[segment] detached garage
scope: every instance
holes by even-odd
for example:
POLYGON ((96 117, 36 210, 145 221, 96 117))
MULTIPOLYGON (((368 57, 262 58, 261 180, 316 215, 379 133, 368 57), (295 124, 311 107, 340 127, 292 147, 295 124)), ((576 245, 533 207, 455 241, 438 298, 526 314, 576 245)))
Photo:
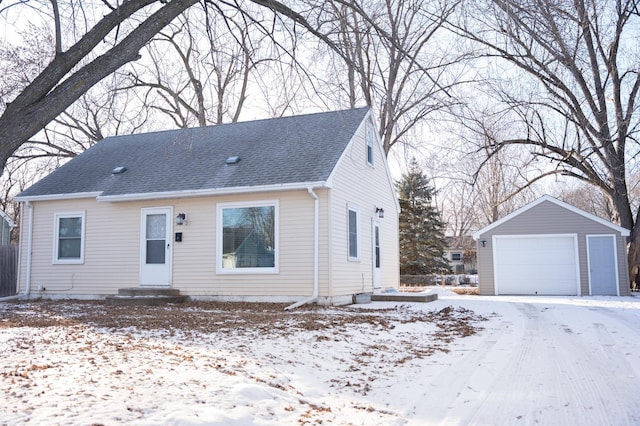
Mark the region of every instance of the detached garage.
POLYGON ((479 285, 480 295, 628 295, 629 284, 626 251, 626 238, 630 234, 628 230, 549 196, 544 196, 522 208, 476 232, 473 236, 477 243, 479 285))

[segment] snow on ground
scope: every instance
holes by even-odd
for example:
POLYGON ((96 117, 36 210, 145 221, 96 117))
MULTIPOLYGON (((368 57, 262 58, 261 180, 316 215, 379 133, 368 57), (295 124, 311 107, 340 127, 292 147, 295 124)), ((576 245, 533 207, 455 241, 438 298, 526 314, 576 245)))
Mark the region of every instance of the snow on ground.
POLYGON ((640 424, 640 297, 495 297, 459 296, 439 287, 439 300, 430 304, 378 302, 341 308, 305 308, 291 313, 261 305, 238 305, 190 304, 180 308, 115 308, 92 302, 0 303, 0 419, 0 424, 268 425, 275 424, 372 424, 383 425, 464 424, 550 424, 611 425, 640 424))

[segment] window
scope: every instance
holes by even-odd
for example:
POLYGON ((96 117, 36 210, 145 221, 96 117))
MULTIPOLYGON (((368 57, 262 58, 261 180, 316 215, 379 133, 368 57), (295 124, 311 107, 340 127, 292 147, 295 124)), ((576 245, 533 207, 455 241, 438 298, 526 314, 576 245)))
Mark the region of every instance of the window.
POLYGON ((358 211, 352 208, 348 208, 348 248, 349 260, 359 260, 359 238, 358 227, 359 218, 358 211))
POLYGON ((84 255, 84 229, 85 215, 83 211, 78 213, 60 213, 55 215, 54 234, 54 244, 53 263, 64 264, 78 264, 83 263, 84 255))
POLYGON ((461 261, 462 259, 462 254, 459 252, 455 252, 451 253, 451 260, 454 261, 461 261))
POLYGON ((218 271, 222 273, 277 273, 278 261, 278 237, 277 202, 267 202, 263 203, 248 203, 220 204, 218 208, 218 271))
POLYGON ((369 165, 374 166, 374 129, 372 123, 368 122, 366 128, 366 134, 367 156, 367 161, 369 165))

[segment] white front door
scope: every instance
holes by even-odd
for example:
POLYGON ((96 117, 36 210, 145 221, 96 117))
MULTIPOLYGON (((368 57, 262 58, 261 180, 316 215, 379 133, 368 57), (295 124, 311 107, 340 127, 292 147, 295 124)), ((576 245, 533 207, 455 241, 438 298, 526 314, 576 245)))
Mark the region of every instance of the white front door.
POLYGON ((373 221, 373 245, 372 243, 373 251, 373 287, 374 293, 379 291, 381 288, 381 256, 380 233, 380 225, 377 221, 373 221))
POLYGON ((140 271, 140 286, 171 286, 172 230, 172 208, 168 207, 161 208, 145 208, 141 210, 140 271))

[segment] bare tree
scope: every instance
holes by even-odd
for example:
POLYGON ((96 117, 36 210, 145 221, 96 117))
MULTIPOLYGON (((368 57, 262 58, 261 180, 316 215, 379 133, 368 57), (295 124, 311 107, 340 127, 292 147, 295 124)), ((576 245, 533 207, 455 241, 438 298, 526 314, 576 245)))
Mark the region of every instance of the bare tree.
POLYGON ((265 35, 257 29, 255 24, 244 19, 241 13, 234 9, 224 11, 224 16, 217 14, 209 17, 208 29, 192 23, 205 21, 203 13, 197 9, 188 11, 153 38, 147 48, 150 58, 145 64, 135 62, 127 73, 130 83, 120 90, 142 89, 143 103, 169 117, 177 127, 189 127, 195 124, 200 126, 238 120, 247 99, 251 74, 257 72, 260 65, 271 59, 259 57, 259 51, 265 35))
POLYGON ((627 166, 637 160, 640 119, 638 104, 640 85, 639 58, 635 38, 639 23, 636 0, 576 0, 571 2, 555 0, 469 0, 455 29, 477 45, 478 57, 499 58, 514 67, 504 71, 512 80, 518 78, 527 86, 527 91, 503 92, 503 99, 521 119, 521 136, 495 142, 490 148, 496 153, 506 145, 524 146, 535 156, 555 164, 555 169, 546 172, 570 176, 594 186, 603 192, 610 201, 613 209, 612 220, 632 231, 629 247, 629 263, 632 273, 637 272, 640 265, 640 227, 637 222, 638 212, 633 212, 627 181, 627 166))
POLYGON ((345 96, 350 106, 354 106, 359 102, 378 107, 379 131, 386 154, 396 144, 413 140, 411 132, 427 117, 457 102, 450 90, 463 82, 453 70, 458 60, 446 48, 444 24, 451 16, 460 2, 456 0, 445 0, 434 2, 426 2, 419 0, 372 0, 361 3, 335 0, 327 3, 323 12, 329 9, 328 13, 318 14, 316 18, 318 27, 334 40, 340 51, 339 62, 331 61, 329 83, 345 96), (338 78, 345 74, 346 79, 338 78))
MULTIPOLYGON (((65 50, 61 44, 60 30, 56 32, 55 56, 49 63, 11 102, 7 102, 3 113, 0 117, 0 165, 4 166, 8 158, 24 143, 41 130, 94 85, 121 66, 137 58, 140 50, 148 41, 178 15, 188 8, 196 4, 198 0, 184 0, 168 2, 159 8, 155 0, 142 0, 113 5, 106 1, 102 3, 112 10, 90 28, 77 42, 65 50), (105 39, 114 44, 107 51, 85 64, 83 63, 105 39), (132 28, 123 39, 113 35, 114 30, 124 29, 127 23, 132 28), (137 21, 143 11, 152 13, 135 27, 131 21, 137 21)), ((59 17, 57 0, 51 0, 54 18, 59 17)), ((54 19, 56 29, 60 28, 60 19, 54 19)))
MULTIPOLYGON (((57 0, 11 0, 0 7, 0 16, 18 8, 25 7, 42 10, 44 19, 51 19, 51 27, 55 28, 54 54, 44 69, 37 71, 37 75, 28 75, 26 79, 28 83, 8 99, 4 99, 4 110, 0 118, 0 171, 4 168, 7 160, 19 147, 40 131, 97 83, 124 65, 138 59, 142 48, 175 18, 194 5, 201 3, 208 13, 217 13, 218 3, 211 0, 144 0, 128 1, 110 0, 62 3, 57 0), (69 41, 69 46, 63 45, 61 12, 74 7, 80 8, 73 15, 78 15, 86 27, 74 26, 72 34, 77 34, 76 38, 69 41)), ((274 0, 250 0, 250 2, 272 12, 276 18, 290 20, 328 44, 333 45, 332 41, 322 34, 299 13, 284 4, 274 0)), ((265 34, 272 34, 272 27, 251 18, 240 3, 228 3, 237 8, 247 20, 254 21, 265 34)))
POLYGON ((592 186, 582 182, 576 182, 572 185, 561 185, 555 196, 560 199, 589 213, 603 218, 608 220, 613 214, 613 210, 609 200, 602 192, 594 191, 592 186))

